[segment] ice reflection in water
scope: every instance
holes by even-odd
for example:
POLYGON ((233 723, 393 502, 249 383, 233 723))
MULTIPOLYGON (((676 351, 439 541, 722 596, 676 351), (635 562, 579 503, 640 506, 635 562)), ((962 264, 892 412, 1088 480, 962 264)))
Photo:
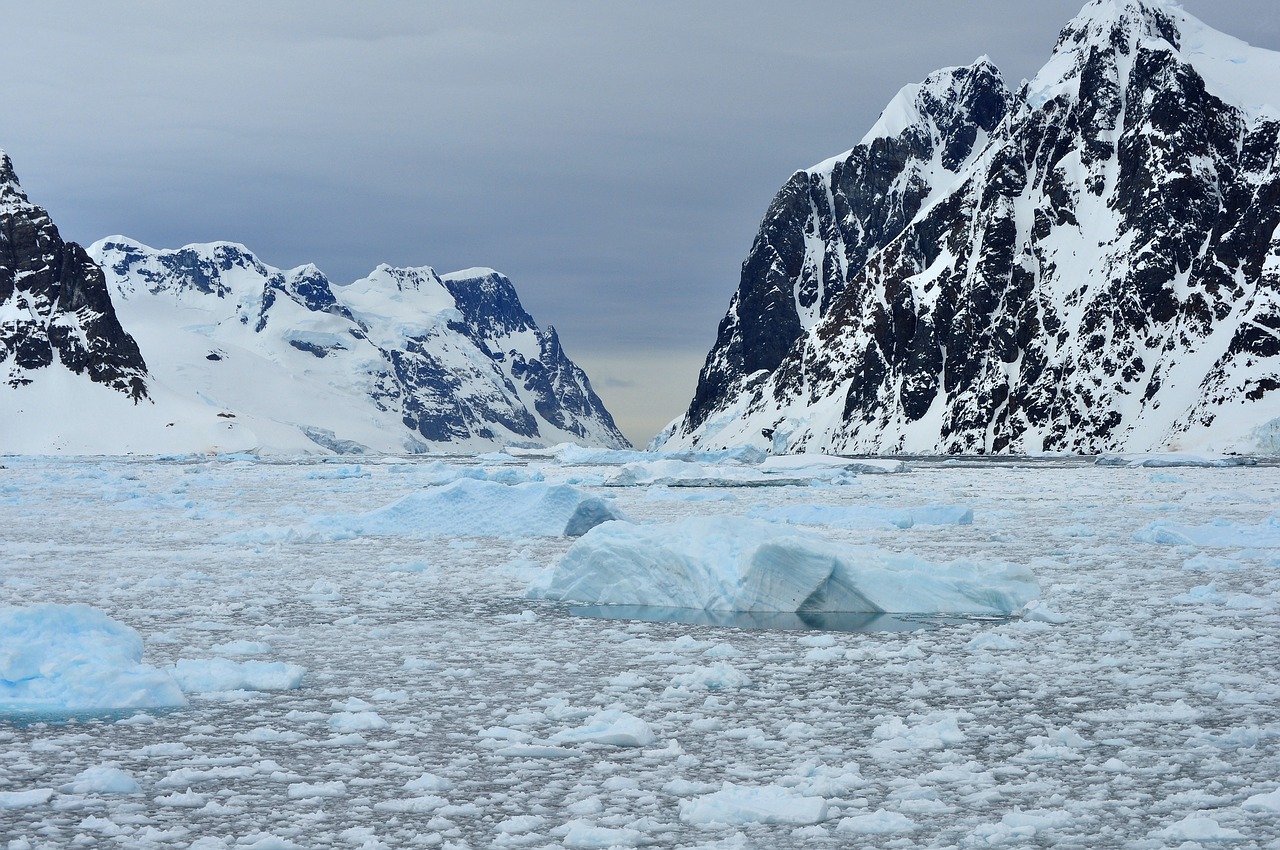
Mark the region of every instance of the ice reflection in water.
POLYGON ((935 615, 858 612, 792 612, 712 611, 701 609, 619 605, 574 605, 567 608, 571 615, 590 618, 688 624, 740 629, 833 631, 838 632, 905 632, 967 622, 974 618, 935 615))

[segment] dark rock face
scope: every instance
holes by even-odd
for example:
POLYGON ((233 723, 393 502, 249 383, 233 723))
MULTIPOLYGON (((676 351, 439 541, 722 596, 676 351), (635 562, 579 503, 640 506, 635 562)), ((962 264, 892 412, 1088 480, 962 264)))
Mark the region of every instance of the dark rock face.
POLYGON ((519 395, 530 397, 538 417, 575 437, 599 439, 593 432, 603 435, 609 445, 621 447, 630 445, 595 392, 585 372, 564 354, 554 326, 541 330, 521 305, 512 282, 501 274, 486 272, 478 275, 447 275, 442 279, 463 317, 458 329, 497 362, 507 364, 505 371, 523 392, 519 395), (537 345, 537 357, 531 357, 508 343, 519 335, 531 335, 537 345))
POLYGON ((902 113, 909 120, 867 140, 847 153, 816 168, 795 173, 773 200, 742 269, 741 280, 702 372, 686 422, 695 429, 730 396, 740 391, 752 375, 776 370, 798 338, 827 312, 852 276, 856 276, 869 257, 902 232, 924 203, 973 156, 976 143, 997 126, 1007 110, 1010 96, 997 69, 984 59, 971 66, 936 72, 919 85, 905 88, 886 112, 902 113))
POLYGON ((102 272, 77 243, 65 243, 44 209, 31 204, 21 189, 8 156, 0 150, 0 367, 7 367, 5 379, 12 388, 33 382, 39 370, 57 365, 128 396, 136 402, 147 399, 147 368, 135 340, 123 330, 116 316, 102 272))
MULTIPOLYGON (((793 177, 772 207, 756 245, 771 245, 776 303, 745 313, 747 276, 726 317, 693 404, 672 439, 707 446, 760 440, 767 431, 776 450, 991 452, 1057 450, 1088 452, 1216 446, 1214 434, 1244 439, 1248 424, 1275 430, 1280 355, 1280 151, 1276 113, 1251 113, 1218 97, 1180 47, 1181 28, 1204 26, 1158 1, 1098 0, 1063 31, 1050 66, 1010 100, 1002 120, 980 122, 997 114, 995 95, 968 102, 971 126, 989 133, 989 141, 962 161, 965 136, 941 161, 958 163, 951 187, 923 206, 906 194, 886 205, 885 169, 861 176, 856 212, 801 221, 793 199, 808 172, 793 177), (764 341, 755 359, 734 354, 752 338, 742 328, 769 323, 791 299, 823 305, 818 320, 784 347, 781 339, 764 341), (827 220, 857 222, 856 233, 869 234, 864 255, 849 251, 846 232, 822 224, 827 220), (767 372, 748 381, 751 366, 767 372)), ((774 326, 785 338, 799 324, 788 316, 774 326)))

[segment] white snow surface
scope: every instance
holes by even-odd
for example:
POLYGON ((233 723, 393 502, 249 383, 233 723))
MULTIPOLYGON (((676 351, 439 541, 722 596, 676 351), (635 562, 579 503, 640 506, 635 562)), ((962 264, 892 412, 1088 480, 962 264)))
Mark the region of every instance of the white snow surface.
MULTIPOLYGON (((361 463, 190 457, 156 460, 5 457, 0 475, 0 605, 28 612, 43 606, 87 606, 143 637, 122 658, 164 675, 184 661, 258 661, 306 668, 295 688, 193 692, 175 706, 0 718, 0 848, 114 847, 124 850, 239 850, 243 848, 618 847, 723 848, 1226 847, 1263 850, 1280 844, 1280 690, 1273 671, 1280 652, 1280 554, 1270 524, 1280 497, 1280 466, 1162 469, 1104 467, 1076 458, 964 463, 913 459, 909 475, 863 475, 841 487, 710 488, 680 495, 733 498, 649 498, 650 487, 601 488, 614 465, 569 464, 543 455, 522 460, 376 458, 361 463), (912 513, 934 504, 972 508, 971 525, 812 526, 844 553, 866 546, 923 562, 1014 563, 1030 569, 1041 583, 1041 603, 1021 618, 917 618, 918 630, 833 632, 750 629, 574 616, 569 605, 523 599, 527 584, 576 545, 569 537, 380 534, 311 541, 249 539, 263 528, 303 526, 311 517, 360 516, 453 478, 437 463, 463 470, 505 468, 611 500, 642 529, 813 506, 835 512, 871 505, 912 513), (1231 538, 1140 539, 1153 523, 1180 529, 1226 528, 1231 538)), ((31 647, 6 623, 0 656, 31 647)), ((98 617, 80 608, 63 635, 83 634, 98 617)))
POLYGON ((692 517, 674 523, 646 525, 610 521, 592 529, 573 546, 555 568, 535 581, 530 590, 531 597, 585 603, 751 612, 866 612, 1011 614, 1038 598, 1039 588, 1031 571, 1014 565, 955 562, 941 565, 867 546, 838 546, 828 539, 783 525, 737 517, 692 517))

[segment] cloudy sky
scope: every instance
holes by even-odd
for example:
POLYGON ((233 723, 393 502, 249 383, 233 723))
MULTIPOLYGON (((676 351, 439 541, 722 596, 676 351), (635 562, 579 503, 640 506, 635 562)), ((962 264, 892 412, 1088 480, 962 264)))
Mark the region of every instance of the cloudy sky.
MULTIPOLYGON (((32 200, 48 208, 66 238, 85 243, 119 232, 159 248, 220 239, 243 242, 269 264, 285 268, 313 261, 338 284, 361 278, 379 262, 449 270, 489 265, 511 276, 534 319, 557 327, 569 355, 583 365, 625 432, 640 444, 684 409, 765 207, 788 175, 856 144, 897 89, 936 69, 989 55, 1013 84, 1034 74, 1083 0, 790 0, 630 0, 508 0, 342 0, 222 0, 210 3, 0 0, 0 139, 32 200)), ((1280 19, 1272 0, 1185 0, 1184 7, 1211 25, 1258 45, 1280 50, 1280 19)))

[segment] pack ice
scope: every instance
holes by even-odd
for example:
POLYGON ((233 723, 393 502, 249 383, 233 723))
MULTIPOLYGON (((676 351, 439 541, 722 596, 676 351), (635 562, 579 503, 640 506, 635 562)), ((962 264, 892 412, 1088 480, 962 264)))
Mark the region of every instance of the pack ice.
POLYGON ((840 547, 823 537, 784 526, 737 517, 693 517, 669 524, 640 525, 614 521, 597 526, 576 542, 555 568, 539 577, 528 590, 531 597, 594 604, 610 604, 757 612, 853 612, 1010 614, 1027 605, 1039 595, 1038 583, 1028 569, 1014 565, 961 562, 934 564, 908 554, 895 554, 869 546, 840 547))

